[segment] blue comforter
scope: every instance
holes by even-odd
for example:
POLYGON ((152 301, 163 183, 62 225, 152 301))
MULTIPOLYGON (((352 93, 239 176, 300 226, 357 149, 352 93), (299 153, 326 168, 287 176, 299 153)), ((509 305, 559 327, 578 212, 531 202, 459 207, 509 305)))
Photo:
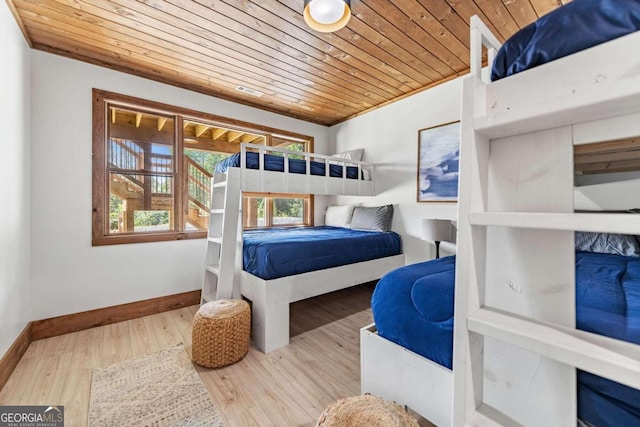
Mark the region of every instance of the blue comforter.
MULTIPOLYGON (((374 319, 379 335, 450 369, 452 364, 455 267, 455 256, 402 267, 387 274, 379 281, 372 298, 372 308, 374 319)), ((576 328, 634 343, 640 344, 640 257, 633 257, 585 252, 576 252, 576 328)), ((616 427, 640 425, 640 391, 579 370, 578 375, 578 403, 579 417, 595 426, 607 426, 616 427)))
POLYGON ((395 255, 402 253, 400 236, 394 232, 362 231, 338 227, 320 226, 321 227, 276 228, 249 230, 244 232, 243 261, 243 270, 267 280, 345 265, 395 255))
MULTIPOLYGON (((264 154, 264 164, 264 170, 284 172, 284 157, 268 154, 264 154)), ((226 158, 217 164, 216 168, 216 172, 221 173, 225 172, 230 167, 240 167, 240 153, 236 153, 226 158)), ((289 159, 289 173, 306 174, 306 161, 299 159, 289 159)), ((246 167, 250 169, 259 169, 259 153, 255 152, 246 152, 246 167)), ((310 161, 310 174, 324 176, 325 174, 325 162, 310 161)), ((329 173, 331 177, 342 177, 343 173, 343 166, 340 165, 330 164, 329 173)), ((356 179, 358 176, 358 168, 354 166, 347 166, 346 174, 347 178, 356 179)))
POLYGON ((625 35, 640 29, 640 0, 574 0, 544 16, 522 29, 506 41, 496 56, 491 75, 492 80, 497 80, 608 41, 625 35))

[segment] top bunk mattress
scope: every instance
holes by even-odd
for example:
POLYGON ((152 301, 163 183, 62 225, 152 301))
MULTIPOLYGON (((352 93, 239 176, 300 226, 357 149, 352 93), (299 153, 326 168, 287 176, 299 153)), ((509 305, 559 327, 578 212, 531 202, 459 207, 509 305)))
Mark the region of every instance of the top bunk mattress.
MULTIPOLYGON (((271 171, 284 172, 284 157, 270 154, 264 154, 264 169, 271 171)), ((229 167, 241 167, 241 153, 236 153, 221 161, 216 167, 216 172, 221 173, 225 173, 229 167)), ((301 159, 295 159, 289 158, 289 173, 306 174, 306 161, 301 159)), ((247 151, 246 154, 246 168, 251 169, 260 169, 259 153, 247 151)), ((326 171, 324 162, 310 161, 310 175, 325 176, 326 171)), ((329 176, 341 178, 343 175, 343 166, 334 164, 330 164, 329 176)), ((358 175, 358 168, 354 166, 347 166, 346 177, 352 179, 357 179, 358 175)))
POLYGON ((243 233, 243 269, 253 275, 268 280, 365 261, 401 254, 402 253, 400 236, 394 232, 363 231, 338 227, 320 226, 319 227, 275 228, 248 230, 243 233))
POLYGON ((494 81, 617 38, 636 31, 640 29, 640 0, 575 0, 542 17, 519 31, 507 40, 496 55, 491 74, 491 80, 494 81))

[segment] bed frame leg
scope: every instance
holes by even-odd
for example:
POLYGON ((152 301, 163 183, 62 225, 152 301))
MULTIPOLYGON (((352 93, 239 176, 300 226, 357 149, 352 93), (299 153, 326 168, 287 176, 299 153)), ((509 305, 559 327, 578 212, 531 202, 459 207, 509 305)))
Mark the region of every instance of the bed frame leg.
POLYGON ((252 336, 253 342, 257 349, 266 353, 289 344, 289 300, 278 295, 268 295, 263 289, 259 289, 254 295, 252 303, 252 336))

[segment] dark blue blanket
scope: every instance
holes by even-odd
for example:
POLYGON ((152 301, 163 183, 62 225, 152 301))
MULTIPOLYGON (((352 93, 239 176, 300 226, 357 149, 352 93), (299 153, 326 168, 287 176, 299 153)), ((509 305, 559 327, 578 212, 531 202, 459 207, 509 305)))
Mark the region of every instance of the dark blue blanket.
MULTIPOLYGON (((455 266, 455 256, 407 266, 388 273, 379 281, 372 298, 372 308, 374 319, 379 335, 450 369, 452 364, 455 266)), ((640 257, 632 257, 584 252, 576 252, 576 312, 577 328, 587 331, 634 343, 640 344, 640 257)), ((578 371, 578 403, 579 417, 595 426, 640 426, 640 391, 585 372, 578 371)))
POLYGON ((394 232, 363 231, 337 227, 322 226, 320 227, 276 228, 249 230, 244 232, 243 259, 243 269, 251 274, 267 280, 345 265, 395 255, 402 253, 400 236, 394 232))
MULTIPOLYGON (((491 77, 494 81, 571 54, 622 36, 640 29, 640 0, 573 0, 573 1, 551 12, 522 29, 506 41, 497 54, 493 66, 491 77)), ((638 52, 629 52, 630 56, 638 52)))
MULTIPOLYGON (((264 154, 264 164, 264 170, 284 172, 284 157, 268 154, 264 154)), ((240 152, 226 158, 217 164, 216 168, 216 172, 221 173, 225 172, 230 167, 240 167, 240 152)), ((299 159, 289 159, 289 173, 306 174, 306 161, 299 159)), ((259 153, 255 152, 246 152, 246 167, 250 169, 259 169, 259 153)), ((310 175, 316 175, 325 176, 325 162, 310 161, 310 175)), ((343 173, 343 166, 340 165, 330 164, 329 172, 331 177, 342 177, 343 173)), ((358 175, 358 168, 354 166, 347 166, 346 174, 347 178, 356 179, 358 175)))

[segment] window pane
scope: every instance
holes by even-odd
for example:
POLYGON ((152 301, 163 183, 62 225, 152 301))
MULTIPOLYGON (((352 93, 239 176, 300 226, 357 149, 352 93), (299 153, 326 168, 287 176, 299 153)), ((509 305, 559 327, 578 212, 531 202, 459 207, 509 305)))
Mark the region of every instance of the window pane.
POLYGON ((174 177, 153 175, 146 176, 111 172, 109 183, 110 196, 109 203, 109 234, 123 233, 169 231, 174 229, 173 223, 174 211, 174 177))
POLYGON ((300 198, 275 198, 273 201, 274 210, 273 217, 273 225, 291 225, 304 224, 304 199, 300 198))
POLYGON ((109 166, 110 168, 152 172, 173 172, 174 168, 173 161, 173 147, 162 144, 135 142, 130 140, 117 138, 110 138, 109 143, 109 166))
POLYGON ((243 226, 249 228, 262 227, 267 226, 267 199, 263 197, 262 198, 256 197, 243 197, 243 226))
MULTIPOLYGON (((287 150, 303 152, 306 151, 306 145, 304 142, 294 141, 277 137, 272 138, 272 146, 285 149, 287 150)), ((293 159, 304 159, 304 157, 299 155, 290 155, 289 157, 293 159)), ((271 155, 283 156, 283 154, 275 152, 270 152, 271 155)))
POLYGON ((188 195, 185 222, 185 227, 186 231, 205 230, 208 228, 208 223, 211 198, 210 189, 212 176, 218 163, 230 154, 209 151, 185 148, 184 152, 187 168, 188 195))

